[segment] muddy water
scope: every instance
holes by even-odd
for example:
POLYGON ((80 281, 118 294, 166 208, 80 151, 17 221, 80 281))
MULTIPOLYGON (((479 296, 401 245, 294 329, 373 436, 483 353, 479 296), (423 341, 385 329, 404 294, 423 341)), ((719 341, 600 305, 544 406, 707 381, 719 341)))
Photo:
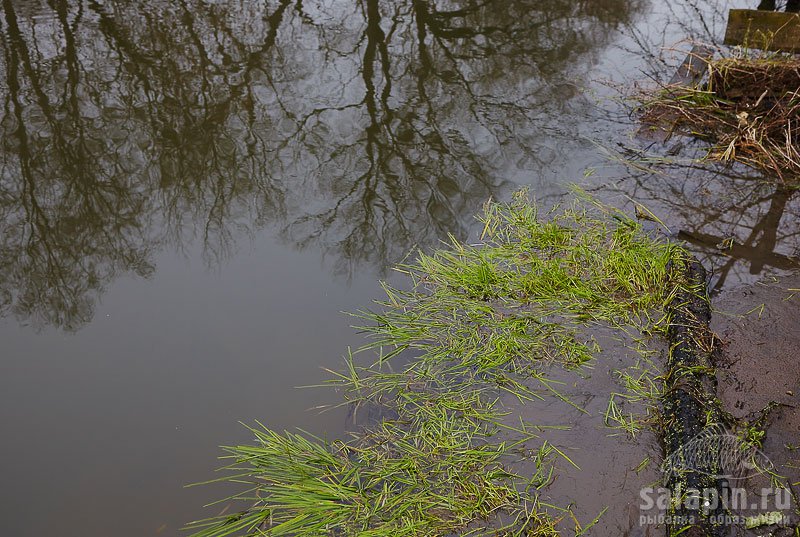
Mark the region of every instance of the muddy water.
MULTIPOLYGON (((466 238, 481 202, 526 184, 539 199, 554 203, 576 179, 606 198, 625 204, 629 196, 653 206, 673 228, 722 237, 750 235, 764 256, 723 258, 705 245, 697 248, 733 282, 781 268, 772 255, 789 256, 796 247, 795 200, 774 201, 767 188, 745 176, 735 178, 743 194, 720 196, 719 177, 683 167, 654 177, 607 159, 634 129, 625 108, 606 100, 618 94, 613 85, 669 68, 682 58, 660 48, 690 36, 720 36, 723 7, 688 2, 656 3, 617 0, 452 2, 353 0, 243 2, 1 2, 0 11, 0 369, 0 535, 120 536, 175 535, 184 522, 210 513, 199 508, 215 494, 182 485, 214 476, 216 445, 247 440, 237 421, 260 419, 274 429, 300 427, 328 437, 344 430, 344 413, 307 411, 337 398, 334 394, 293 388, 320 382, 346 349, 360 341, 340 311, 361 308, 380 294, 376 279, 415 247, 429 247, 449 233, 466 238)), ((641 452, 626 449, 613 468, 641 462, 641 452)), ((600 534, 617 534, 613 524, 598 526, 600 534)))
POLYGON ((579 371, 566 371, 559 367, 548 369, 547 375, 560 395, 542 394, 543 400, 534 404, 515 405, 513 401, 506 402, 514 418, 521 417, 528 423, 541 427, 539 438, 559 447, 564 456, 554 455, 555 472, 552 483, 542 492, 542 502, 570 509, 569 513, 550 510, 560 520, 557 526, 563 535, 574 535, 590 525, 589 535, 641 537, 648 535, 664 535, 663 529, 640 521, 641 490, 660 485, 660 450, 657 436, 647 424, 647 402, 631 397, 632 393, 623 387, 619 377, 620 372, 630 373, 634 378, 654 370, 667 349, 657 341, 651 342, 652 360, 643 358, 631 337, 607 328, 598 328, 591 333, 601 349, 595 360, 579 371), (623 429, 613 418, 609 419, 609 402, 612 397, 622 415, 636 417, 636 427, 630 432, 623 429))

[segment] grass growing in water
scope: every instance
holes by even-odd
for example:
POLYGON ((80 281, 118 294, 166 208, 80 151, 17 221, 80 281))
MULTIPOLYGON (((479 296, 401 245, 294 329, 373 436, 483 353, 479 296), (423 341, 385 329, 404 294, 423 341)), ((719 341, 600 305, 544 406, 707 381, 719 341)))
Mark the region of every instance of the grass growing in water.
POLYGON ((487 203, 482 219, 484 226, 479 245, 466 245, 452 239, 449 246, 397 269, 411 277, 409 291, 385 285, 386 297, 377 310, 356 313, 371 341, 359 351, 376 353, 374 363, 361 367, 349 354, 344 371, 332 372, 331 384, 341 388, 349 405, 380 405, 385 418, 365 425, 348 440, 327 443, 306 434, 278 433, 261 426, 252 429, 256 444, 226 448, 232 462, 222 480, 244 485, 245 491, 230 498, 245 503, 244 512, 192 523, 197 537, 220 537, 230 535, 441 536, 455 533, 554 536, 556 519, 542 511, 536 493, 552 479, 554 460, 567 457, 558 449, 535 438, 533 423, 510 423, 502 399, 509 394, 526 401, 542 397, 542 391, 560 395, 544 372, 553 361, 573 368, 589 361, 598 345, 583 332, 596 323, 651 332, 663 326, 662 307, 674 285, 667 266, 682 259, 682 252, 674 245, 653 239, 623 213, 586 199, 542 216, 522 192, 509 203, 487 203), (522 458, 533 462, 534 476, 521 477, 512 470, 522 458))

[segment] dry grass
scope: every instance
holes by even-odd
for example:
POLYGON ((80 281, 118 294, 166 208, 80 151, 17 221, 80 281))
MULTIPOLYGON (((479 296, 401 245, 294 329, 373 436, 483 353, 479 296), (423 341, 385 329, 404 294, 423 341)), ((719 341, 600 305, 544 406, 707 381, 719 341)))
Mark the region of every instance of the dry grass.
POLYGON ((794 56, 771 55, 756 57, 727 57, 713 60, 709 63, 706 83, 698 88, 688 87, 667 87, 654 97, 648 98, 644 108, 643 122, 674 132, 700 137, 712 142, 707 158, 725 162, 740 162, 764 172, 777 182, 789 185, 800 185, 800 59, 794 56))

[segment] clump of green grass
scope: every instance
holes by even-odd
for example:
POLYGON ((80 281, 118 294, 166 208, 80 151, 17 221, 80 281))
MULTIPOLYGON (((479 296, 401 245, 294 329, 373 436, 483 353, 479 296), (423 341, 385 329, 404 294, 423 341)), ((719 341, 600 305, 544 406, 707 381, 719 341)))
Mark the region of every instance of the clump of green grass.
POLYGON ((502 525, 511 534, 548 535, 552 524, 545 516, 526 511, 520 489, 536 483, 508 472, 501 461, 508 448, 507 444, 490 442, 486 424, 463 418, 441 406, 420 409, 412 423, 385 421, 357 441, 330 445, 311 437, 290 433, 281 434, 264 428, 253 429, 257 445, 227 448, 236 462, 227 468, 235 473, 237 482, 248 484, 248 491, 233 498, 251 504, 250 508, 237 514, 195 523, 196 536, 217 536, 234 534, 312 536, 326 535, 417 536, 445 535, 478 520, 488 520, 497 511, 514 512, 516 518, 502 525))
POLYGON ((531 423, 509 421, 503 402, 505 394, 530 402, 543 397, 541 390, 566 400, 546 377, 546 367, 556 362, 572 368, 590 361, 598 345, 583 333, 595 323, 654 332, 663 324, 661 309, 674 285, 667 266, 682 259, 679 248, 646 235, 635 220, 595 202, 583 200, 541 216, 523 192, 508 203, 487 203, 481 220, 484 226, 479 245, 468 245, 452 240, 448 247, 419 257, 415 263, 397 268, 411 278, 408 290, 384 286, 386 297, 376 310, 356 313, 371 341, 359 351, 374 353, 375 359, 362 366, 349 353, 344 370, 332 373, 331 383, 342 390, 346 405, 381 405, 385 418, 366 424, 348 440, 328 443, 304 434, 278 433, 261 426, 253 429, 256 445, 225 448, 232 462, 222 480, 242 484, 246 491, 231 498, 247 505, 240 513, 193 523, 197 537, 240 535, 423 536, 504 534, 548 537, 556 535, 554 518, 539 509, 538 491, 552 479, 555 461, 566 456, 554 446, 538 441, 531 423), (520 460, 534 461, 535 474, 523 477, 512 470, 520 460))
POLYGON ((652 330, 663 327, 662 310, 671 288, 669 264, 681 258, 676 245, 658 240, 644 233, 638 223, 617 210, 584 200, 542 216, 522 192, 509 204, 487 203, 482 220, 484 227, 480 244, 471 246, 452 240, 448 247, 428 255, 422 253, 414 264, 398 267, 414 282, 411 291, 385 287, 388 299, 380 303, 382 309, 377 312, 360 312, 360 316, 372 324, 360 327, 375 339, 374 347, 393 349, 392 354, 413 348, 427 362, 445 361, 470 370, 494 371, 505 364, 525 365, 549 358, 577 366, 589 360, 596 350, 592 340, 581 340, 576 329, 598 323, 652 330))

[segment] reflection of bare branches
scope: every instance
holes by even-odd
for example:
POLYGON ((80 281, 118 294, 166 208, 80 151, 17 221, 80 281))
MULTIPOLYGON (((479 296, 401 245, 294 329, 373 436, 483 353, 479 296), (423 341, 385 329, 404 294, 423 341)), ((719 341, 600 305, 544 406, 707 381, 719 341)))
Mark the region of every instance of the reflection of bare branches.
MULTIPOLYGON (((295 139, 306 152, 315 154, 321 139, 309 135, 321 126, 345 123, 358 125, 362 130, 323 158, 315 156, 312 174, 329 176, 332 184, 354 184, 350 189, 336 189, 337 195, 314 195, 337 202, 315 214, 304 216, 288 224, 285 235, 298 244, 322 244, 327 251, 349 252, 346 256, 337 255, 347 271, 360 254, 382 267, 404 255, 411 244, 434 242, 449 232, 462 236, 471 221, 472 208, 464 201, 485 199, 501 186, 507 170, 497 166, 497 147, 506 155, 524 155, 535 170, 541 151, 536 149, 549 134, 541 119, 540 108, 556 104, 538 86, 530 91, 520 91, 519 82, 541 79, 544 72, 555 71, 596 47, 592 30, 602 34, 603 25, 586 26, 595 14, 588 3, 561 2, 504 4, 500 10, 494 2, 467 2, 445 7, 420 0, 411 2, 410 11, 401 5, 365 0, 359 4, 359 12, 365 19, 364 41, 357 41, 363 61, 349 70, 338 67, 329 70, 340 75, 342 85, 364 93, 358 108, 339 115, 343 107, 313 108, 315 123, 310 126, 307 115, 301 115, 303 140, 295 139), (361 84, 347 73, 361 71, 361 84), (575 24, 583 24, 581 33, 574 32, 575 24), (364 151, 354 162, 354 150, 364 151)), ((622 3, 615 15, 601 14, 610 24, 631 5, 622 3)), ((286 110, 298 105, 290 100, 280 100, 286 110)), ((301 160, 297 145, 292 145, 294 159, 301 160)))
POLYGON ((273 223, 294 246, 320 248, 344 274, 365 261, 381 269, 403 257, 413 245, 428 245, 451 233, 464 236, 476 206, 502 189, 507 181, 553 165, 553 126, 564 122, 550 111, 562 112, 575 95, 560 92, 639 4, 621 0, 602 3, 562 0, 507 2, 493 0, 425 1, 351 0, 347 2, 280 0, 229 7, 192 0, 136 3, 58 0, 20 12, 10 0, 2 0, 2 27, 0 185, 1 249, 0 308, 73 329, 90 318, 94 295, 120 272, 151 273, 151 254, 166 242, 179 245, 191 236, 202 240, 209 263, 227 257, 236 239, 273 223))
MULTIPOLYGON (((796 225, 800 204, 792 192, 769 184, 749 170, 740 166, 725 167, 704 160, 702 146, 688 137, 675 138, 667 144, 649 143, 645 149, 626 148, 616 157, 630 166, 622 171, 624 177, 611 186, 603 185, 598 190, 621 192, 659 214, 696 252, 714 271, 714 289, 718 290, 730 280, 748 281, 755 275, 798 268, 796 257, 800 249, 800 226, 796 225)), ((681 0, 674 2, 657 4, 654 19, 642 28, 630 26, 625 30, 632 44, 629 52, 645 59, 648 65, 647 76, 661 84, 670 78, 693 42, 715 43, 724 29, 728 6, 695 0, 681 0), (686 50, 673 55, 677 48, 686 50)), ((641 145, 648 142, 639 138, 641 145)))
POLYGON ((648 24, 641 26, 630 24, 626 26, 625 32, 633 44, 627 48, 629 53, 645 60, 646 68, 642 70, 649 79, 666 82, 672 74, 677 65, 691 49, 693 43, 704 43, 710 45, 720 41, 727 19, 728 5, 724 2, 709 2, 705 0, 679 0, 670 2, 656 2, 652 4, 655 11, 648 20, 648 24))
MULTIPOLYGON (((142 240, 139 219, 145 201, 123 175, 114 173, 89 157, 102 141, 81 121, 78 97, 80 70, 73 38, 65 39, 65 98, 54 103, 40 74, 35 57, 25 42, 12 2, 6 0, 2 6, 7 37, 3 56, 6 69, 4 104, 6 129, 2 149, 5 154, 0 172, 3 195, 0 206, 4 227, 1 244, 3 265, 0 278, 4 307, 22 318, 33 317, 37 322, 75 327, 91 318, 92 303, 88 296, 89 291, 98 290, 121 269, 146 274, 151 270, 146 260, 148 244, 142 240), (41 114, 37 122, 28 115, 33 108, 41 114), (25 87, 26 83, 30 86, 33 106, 25 87)), ((58 19, 62 31, 71 32, 60 9, 58 19)))
POLYGON ((753 276, 800 268, 800 219, 800 201, 794 191, 770 184, 751 174, 747 168, 715 166, 697 161, 675 161, 630 150, 627 157, 637 156, 639 162, 649 161, 648 165, 628 169, 627 175, 611 189, 623 193, 664 217, 668 227, 679 232, 678 237, 687 241, 705 263, 713 268, 714 275, 713 290, 718 291, 732 278, 741 282, 753 276))

